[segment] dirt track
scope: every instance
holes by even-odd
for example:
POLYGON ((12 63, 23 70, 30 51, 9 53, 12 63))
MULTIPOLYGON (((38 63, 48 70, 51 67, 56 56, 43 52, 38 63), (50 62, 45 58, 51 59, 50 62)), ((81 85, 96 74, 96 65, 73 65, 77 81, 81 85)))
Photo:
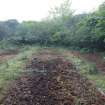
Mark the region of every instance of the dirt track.
POLYGON ((26 71, 28 70, 30 70, 29 74, 27 71, 21 78, 19 78, 9 92, 2 105, 105 105, 105 97, 101 95, 101 94, 89 80, 84 77, 82 77, 79 73, 75 72, 75 68, 72 64, 71 62, 64 60, 62 56, 53 52, 49 51, 44 51, 34 56, 34 54, 28 63, 27 62, 26 71))

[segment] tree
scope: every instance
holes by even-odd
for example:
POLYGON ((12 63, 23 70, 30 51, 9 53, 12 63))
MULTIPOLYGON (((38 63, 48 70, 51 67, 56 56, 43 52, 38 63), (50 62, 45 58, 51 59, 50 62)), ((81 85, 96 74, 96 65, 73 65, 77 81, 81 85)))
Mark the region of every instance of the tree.
POLYGON ((71 4, 70 0, 64 0, 62 4, 61 2, 61 5, 57 7, 51 9, 50 12, 50 17, 55 20, 61 23, 67 21, 69 17, 70 18, 74 12, 75 11, 71 10, 71 4))

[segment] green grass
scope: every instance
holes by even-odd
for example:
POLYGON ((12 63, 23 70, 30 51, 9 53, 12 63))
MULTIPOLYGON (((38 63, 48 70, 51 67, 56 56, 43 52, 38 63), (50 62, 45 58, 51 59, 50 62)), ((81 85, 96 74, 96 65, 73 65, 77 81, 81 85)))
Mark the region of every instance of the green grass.
POLYGON ((32 54, 36 52, 37 54, 37 51, 41 48, 39 47, 25 46, 27 47, 24 47, 20 49, 20 53, 13 58, 11 59, 9 59, 5 61, 0 62, 0 99, 1 99, 3 94, 6 93, 6 89, 10 88, 9 87, 8 83, 9 84, 13 82, 13 81, 17 79, 17 78, 23 74, 24 67, 23 69, 23 67, 27 61, 27 60, 32 54))

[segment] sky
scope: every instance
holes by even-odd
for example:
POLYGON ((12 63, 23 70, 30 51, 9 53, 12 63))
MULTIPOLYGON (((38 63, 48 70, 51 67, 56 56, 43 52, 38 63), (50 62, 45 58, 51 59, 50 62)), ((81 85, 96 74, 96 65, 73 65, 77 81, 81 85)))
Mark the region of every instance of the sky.
MULTIPOLYGON (((39 21, 44 18, 47 17, 49 12, 50 8, 52 8, 60 4, 62 0, 0 0, 0 20, 16 19, 21 22, 21 21, 26 20, 34 20, 39 21)), ((84 13, 85 13, 95 10, 101 3, 105 1, 105 0, 72 0, 72 3, 71 8, 74 10, 76 10, 75 14, 84 13)))

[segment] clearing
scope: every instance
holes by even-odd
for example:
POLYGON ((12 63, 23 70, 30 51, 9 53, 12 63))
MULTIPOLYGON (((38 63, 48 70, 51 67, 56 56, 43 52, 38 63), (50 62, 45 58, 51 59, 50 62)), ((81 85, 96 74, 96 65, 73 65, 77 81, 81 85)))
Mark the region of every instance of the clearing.
POLYGON ((85 77, 83 76, 77 71, 75 66, 72 61, 65 59, 65 55, 56 50, 52 49, 45 49, 38 51, 38 53, 32 54, 32 55, 28 60, 25 67, 24 73, 15 81, 14 86, 11 87, 8 92, 4 99, 1 101, 2 105, 105 105, 105 97, 96 87, 93 83, 85 77))

